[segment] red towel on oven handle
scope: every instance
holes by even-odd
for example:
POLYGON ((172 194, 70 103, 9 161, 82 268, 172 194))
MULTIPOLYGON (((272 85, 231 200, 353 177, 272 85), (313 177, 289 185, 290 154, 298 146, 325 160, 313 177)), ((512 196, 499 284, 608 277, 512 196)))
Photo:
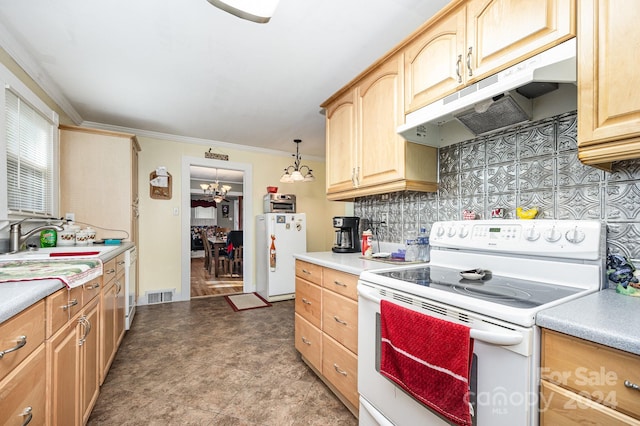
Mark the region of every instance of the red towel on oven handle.
POLYGON ((469 380, 473 350, 473 341, 470 337, 470 329, 465 326, 426 315, 383 300, 381 304, 381 365, 380 372, 421 402, 458 425, 471 425, 471 410, 469 390, 469 380))

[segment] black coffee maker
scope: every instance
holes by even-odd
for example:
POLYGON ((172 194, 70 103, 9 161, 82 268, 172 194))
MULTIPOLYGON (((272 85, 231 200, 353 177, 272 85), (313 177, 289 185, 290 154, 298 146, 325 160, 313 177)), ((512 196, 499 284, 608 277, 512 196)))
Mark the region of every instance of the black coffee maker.
POLYGON ((359 229, 359 217, 338 216, 333 218, 333 227, 336 228, 335 233, 335 238, 332 251, 336 253, 353 253, 360 252, 361 248, 360 241, 358 233, 359 229))

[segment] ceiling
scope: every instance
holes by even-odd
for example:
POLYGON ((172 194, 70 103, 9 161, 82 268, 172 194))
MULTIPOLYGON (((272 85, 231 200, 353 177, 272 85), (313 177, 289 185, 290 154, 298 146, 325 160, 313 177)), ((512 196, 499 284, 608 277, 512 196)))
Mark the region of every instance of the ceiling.
POLYGON ((214 7, 205 0, 54 0, 0 0, 0 43, 45 89, 78 125, 95 123, 292 152, 296 149, 292 139, 303 139, 300 149, 303 156, 324 157, 324 119, 319 105, 404 38, 446 4, 449 0, 281 0, 270 23, 258 24, 240 19, 214 7))

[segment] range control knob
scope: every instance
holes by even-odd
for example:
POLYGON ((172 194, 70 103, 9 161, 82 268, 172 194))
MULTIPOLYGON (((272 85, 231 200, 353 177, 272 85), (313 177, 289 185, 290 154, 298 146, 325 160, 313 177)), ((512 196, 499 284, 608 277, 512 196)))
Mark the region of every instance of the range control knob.
POLYGON ((526 230, 524 235, 526 240, 529 241, 534 241, 538 240, 540 236, 540 232, 536 230, 535 226, 532 226, 526 230))
POLYGON ((556 242, 562 237, 562 233, 556 229, 554 225, 551 229, 547 230, 544 234, 544 238, 549 242, 556 242))
POLYGON ((575 228, 570 230, 566 232, 565 237, 567 241, 574 244, 578 244, 585 240, 585 233, 576 226, 575 228))
POLYGON ((441 224, 436 231, 436 236, 439 237, 443 237, 445 233, 445 230, 443 226, 441 224))
POLYGON ((454 227, 453 225, 449 227, 447 234, 447 236, 451 238, 455 236, 456 235, 456 231, 455 226, 454 227))
POLYGON ((458 234, 459 237, 463 239, 467 237, 469 235, 469 231, 467 227, 465 226, 463 226, 460 230, 458 234))

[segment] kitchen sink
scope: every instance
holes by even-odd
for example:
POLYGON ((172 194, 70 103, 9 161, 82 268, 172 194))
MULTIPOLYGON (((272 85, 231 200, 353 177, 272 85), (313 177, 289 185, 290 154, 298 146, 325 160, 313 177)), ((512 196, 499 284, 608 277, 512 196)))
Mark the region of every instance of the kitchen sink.
POLYGON ((119 246, 88 245, 88 246, 66 246, 47 248, 39 248, 35 250, 26 250, 13 253, 0 254, 0 261, 36 260, 54 258, 58 259, 71 258, 79 258, 96 257, 106 253, 119 247, 119 246))

